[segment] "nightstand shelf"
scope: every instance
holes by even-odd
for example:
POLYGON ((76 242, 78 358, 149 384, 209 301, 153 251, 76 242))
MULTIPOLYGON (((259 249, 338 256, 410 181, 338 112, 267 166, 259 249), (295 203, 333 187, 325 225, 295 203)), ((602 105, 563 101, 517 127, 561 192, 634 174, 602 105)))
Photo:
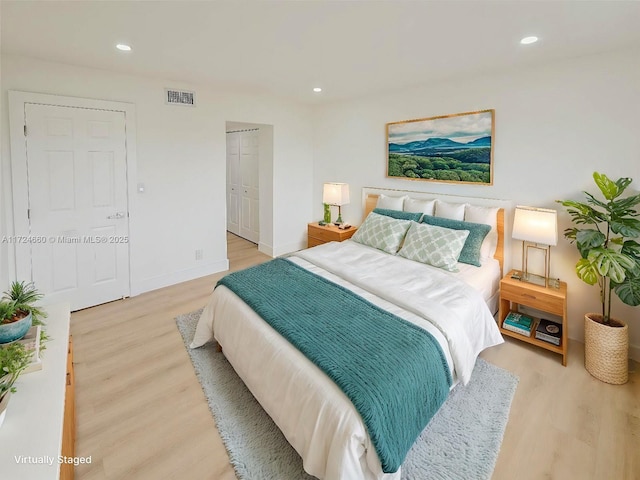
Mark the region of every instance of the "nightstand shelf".
POLYGON ((502 334, 562 355, 562 364, 566 366, 568 350, 567 294, 567 286, 565 282, 560 282, 559 288, 546 287, 528 283, 512 278, 513 271, 507 274, 500 282, 500 304, 498 320, 498 325, 502 334), (503 324, 505 318, 510 311, 517 312, 520 304, 560 318, 562 325, 562 337, 560 346, 535 338, 535 329, 540 319, 535 317, 531 333, 528 337, 524 335, 504 329, 503 324))
POLYGON ((333 241, 341 242, 352 237, 357 230, 357 227, 352 226, 343 230, 332 224, 323 226, 321 226, 316 222, 308 224, 308 248, 312 247, 333 241))

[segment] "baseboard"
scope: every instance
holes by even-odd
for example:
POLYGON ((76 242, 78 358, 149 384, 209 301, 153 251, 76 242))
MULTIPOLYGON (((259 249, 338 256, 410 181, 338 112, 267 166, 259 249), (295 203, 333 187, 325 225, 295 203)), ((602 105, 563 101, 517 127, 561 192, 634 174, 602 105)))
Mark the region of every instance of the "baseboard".
POLYGON ((273 252, 273 247, 262 242, 259 242, 258 247, 259 252, 263 253, 271 257, 274 257, 273 252))
POLYGON ((131 296, 135 296, 143 293, 194 279, 224 271, 229 269, 229 264, 228 259, 206 264, 198 267, 181 270, 170 274, 156 276, 136 282, 131 284, 131 296))

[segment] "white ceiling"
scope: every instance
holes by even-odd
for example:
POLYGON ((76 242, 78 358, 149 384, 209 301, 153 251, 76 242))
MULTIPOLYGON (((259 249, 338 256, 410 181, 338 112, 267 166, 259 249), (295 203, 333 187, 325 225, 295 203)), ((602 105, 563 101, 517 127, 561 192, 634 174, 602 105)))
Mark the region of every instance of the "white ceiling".
POLYGON ((433 81, 488 72, 640 45, 640 1, 419 1, 391 0, 331 1, 323 0, 257 1, 102 1, 1 1, 2 52, 61 62, 208 85, 218 88, 274 94, 309 103, 334 101, 428 83, 433 81), (520 37, 537 34, 542 40, 531 46, 519 45, 520 37), (113 48, 117 42, 131 44, 133 52, 123 53, 113 48), (320 95, 311 91, 315 85, 325 89, 320 95))

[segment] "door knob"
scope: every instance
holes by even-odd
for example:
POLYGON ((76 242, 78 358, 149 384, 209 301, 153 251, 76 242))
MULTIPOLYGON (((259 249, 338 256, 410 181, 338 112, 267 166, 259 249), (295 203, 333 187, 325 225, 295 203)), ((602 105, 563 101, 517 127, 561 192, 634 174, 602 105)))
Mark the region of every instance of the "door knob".
POLYGON ((125 214, 122 212, 117 212, 116 214, 107 216, 107 219, 121 219, 125 217, 125 214))

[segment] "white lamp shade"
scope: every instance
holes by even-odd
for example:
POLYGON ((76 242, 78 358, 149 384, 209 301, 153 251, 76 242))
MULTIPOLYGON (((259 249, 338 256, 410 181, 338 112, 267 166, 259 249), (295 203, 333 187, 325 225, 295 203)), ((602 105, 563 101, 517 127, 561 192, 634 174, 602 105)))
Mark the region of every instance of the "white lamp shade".
POLYGON ((522 206, 517 206, 515 210, 514 222, 512 236, 513 239, 553 246, 557 245, 558 234, 557 229, 557 212, 556 210, 522 206))
POLYGON ((323 190, 323 203, 340 206, 348 204, 350 202, 349 193, 349 188, 348 184, 344 183, 325 183, 323 190))

